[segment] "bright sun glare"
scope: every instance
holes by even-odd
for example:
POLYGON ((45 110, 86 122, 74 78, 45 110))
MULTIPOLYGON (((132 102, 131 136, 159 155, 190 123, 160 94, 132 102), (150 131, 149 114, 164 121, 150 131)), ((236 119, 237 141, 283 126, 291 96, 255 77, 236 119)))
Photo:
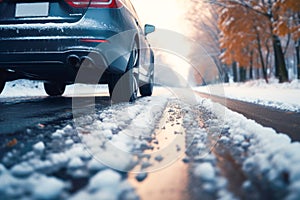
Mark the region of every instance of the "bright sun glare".
MULTIPOLYGON (((187 5, 186 1, 182 0, 132 0, 132 1, 141 20, 144 23, 152 24, 156 26, 158 31, 166 30, 170 31, 170 33, 174 32, 175 37, 179 35, 179 34, 187 38, 191 31, 191 27, 185 17, 187 9, 187 5)), ((174 59, 174 55, 167 57, 163 60, 171 66, 175 73, 179 74, 187 81, 189 75, 190 67, 187 63, 182 60, 178 59, 174 59)), ((180 55, 184 57, 188 56, 190 49, 190 42, 184 40, 180 41, 176 40, 176 45, 183 49, 184 55, 180 55)), ((165 38, 153 35, 149 35, 149 39, 151 44, 164 43, 165 38)))
POLYGON ((185 13, 186 9, 185 10, 186 4, 183 0, 132 0, 133 3, 141 19, 144 23, 148 23, 156 25, 158 28, 167 29, 179 32, 183 34, 186 32, 186 22, 184 18, 185 13))

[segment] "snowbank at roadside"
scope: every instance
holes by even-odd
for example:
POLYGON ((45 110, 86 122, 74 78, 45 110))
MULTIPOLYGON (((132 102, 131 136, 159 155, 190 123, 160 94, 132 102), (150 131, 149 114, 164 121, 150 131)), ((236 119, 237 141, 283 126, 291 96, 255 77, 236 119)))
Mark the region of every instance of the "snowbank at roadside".
POLYGON ((43 84, 42 82, 25 80, 17 80, 15 81, 7 82, 3 91, 0 97, 19 97, 38 96, 46 96, 46 94, 44 91, 43 84))
MULTIPOLYGON (((291 142, 291 140, 286 134, 279 134, 273 129, 264 127, 252 120, 247 119, 242 115, 232 111, 218 104, 210 102, 212 101, 205 99, 200 102, 199 108, 206 110, 207 113, 214 113, 215 119, 209 118, 204 121, 207 133, 212 136, 218 138, 218 145, 222 145, 221 151, 228 151, 237 163, 241 166, 241 170, 246 177, 242 186, 244 190, 253 195, 253 199, 260 199, 267 196, 272 199, 300 199, 300 156, 297 152, 300 148, 300 142, 291 142), (261 191, 257 193, 254 192, 258 187, 261 191), (224 108, 226 112, 224 116, 224 108)), ((197 167, 201 169, 205 167, 197 167)))
POLYGON ((300 80, 294 80, 289 83, 278 83, 278 80, 274 79, 270 79, 270 83, 268 84, 263 80, 259 80, 251 81, 244 83, 233 83, 214 85, 208 85, 208 86, 193 88, 198 91, 219 96, 224 96, 228 98, 240 100, 253 103, 289 111, 300 112, 300 80))

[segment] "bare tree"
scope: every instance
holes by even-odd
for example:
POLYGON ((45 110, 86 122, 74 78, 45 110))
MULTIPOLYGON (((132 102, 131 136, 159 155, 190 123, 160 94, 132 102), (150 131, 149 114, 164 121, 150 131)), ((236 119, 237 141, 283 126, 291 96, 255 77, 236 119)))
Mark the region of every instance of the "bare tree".
MULTIPOLYGON (((226 66, 222 63, 220 59, 221 51, 219 41, 220 30, 218 26, 218 21, 219 16, 215 5, 210 4, 204 1, 191 1, 190 6, 189 13, 187 13, 187 17, 192 24, 194 28, 194 33, 192 36, 194 40, 198 42, 198 48, 204 48, 206 53, 212 59, 214 64, 218 70, 218 76, 226 82, 228 81, 228 70, 226 66)), ((197 54, 199 54, 199 52, 203 52, 203 49, 199 50, 200 49, 195 48, 191 56, 196 57, 203 58, 197 54)))

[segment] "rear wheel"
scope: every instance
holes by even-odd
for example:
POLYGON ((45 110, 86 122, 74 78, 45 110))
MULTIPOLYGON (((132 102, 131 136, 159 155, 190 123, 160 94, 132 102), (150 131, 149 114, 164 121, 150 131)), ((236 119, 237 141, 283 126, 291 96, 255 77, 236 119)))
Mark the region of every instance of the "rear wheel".
POLYGON ((152 72, 151 76, 150 74, 149 82, 147 83, 142 83, 142 84, 139 88, 141 96, 145 97, 146 96, 151 96, 153 92, 154 80, 154 73, 152 72))
POLYGON ((44 86, 45 92, 50 96, 60 96, 64 93, 66 86, 66 84, 62 83, 46 82, 45 81, 44 86))
POLYGON ((136 44, 134 46, 131 53, 126 72, 123 74, 115 74, 111 75, 111 78, 109 84, 108 83, 110 96, 113 103, 128 102, 133 102, 137 99, 138 85, 138 60, 139 52, 136 44))
POLYGON ((1 94, 5 86, 6 80, 5 71, 1 70, 0 71, 0 94, 1 94))
POLYGON ((151 96, 153 92, 154 82, 154 56, 152 52, 151 54, 151 59, 150 74, 148 82, 145 83, 143 82, 140 83, 139 89, 141 96, 145 97, 146 96, 151 96))
POLYGON ((135 77, 133 74, 133 69, 129 70, 124 74, 120 75, 112 75, 111 78, 109 85, 109 90, 111 99, 113 103, 128 102, 133 102, 136 100, 137 96, 137 82, 135 77))

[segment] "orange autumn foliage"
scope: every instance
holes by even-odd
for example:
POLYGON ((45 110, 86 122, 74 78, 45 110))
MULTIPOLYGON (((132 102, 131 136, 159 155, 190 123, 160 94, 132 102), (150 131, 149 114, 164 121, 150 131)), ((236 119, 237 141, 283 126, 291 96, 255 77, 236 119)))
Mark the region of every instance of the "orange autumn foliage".
POLYGON ((275 3, 273 9, 277 11, 277 13, 278 21, 275 21, 274 24, 275 30, 278 35, 283 36, 288 35, 286 34, 291 34, 294 40, 297 41, 300 37, 300 1, 298 0, 280 0, 275 3))
POLYGON ((300 37, 300 0, 272 0, 268 1, 256 0, 233 0, 229 1, 223 0, 218 0, 220 7, 219 14, 220 16, 218 25, 221 31, 220 42, 220 46, 224 51, 220 57, 223 62, 228 65, 232 64, 234 62, 238 62, 240 66, 248 67, 251 63, 255 66, 260 67, 260 64, 257 59, 251 59, 254 58, 258 58, 259 53, 264 56, 265 62, 267 58, 265 57, 272 44, 272 35, 284 36, 291 34, 294 40, 297 41, 300 37))
MULTIPOLYGON (((263 41, 267 41, 270 36, 269 26, 269 22, 265 16, 259 15, 254 11, 234 3, 227 3, 227 7, 220 9, 220 14, 219 27, 221 31, 220 46, 224 51, 221 57, 222 62, 228 65, 232 64, 234 62, 238 62, 240 66, 244 66, 245 67, 249 66, 251 61, 255 66, 258 66, 257 59, 255 60, 251 59, 254 57, 258 57, 258 47, 259 49, 257 38, 263 41)), ((265 44, 260 44, 261 48, 266 44, 264 43, 265 44)))

